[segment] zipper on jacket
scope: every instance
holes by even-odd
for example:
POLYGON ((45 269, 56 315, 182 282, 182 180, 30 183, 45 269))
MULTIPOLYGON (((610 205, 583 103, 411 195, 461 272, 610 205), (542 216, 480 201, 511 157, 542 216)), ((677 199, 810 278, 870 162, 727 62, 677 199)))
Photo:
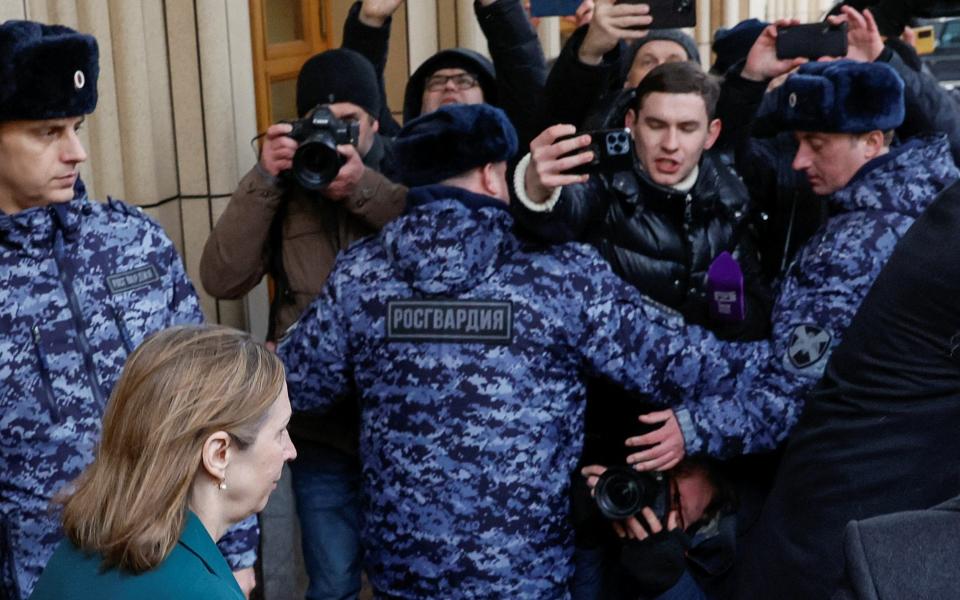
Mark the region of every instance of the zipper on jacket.
POLYGON ((79 302, 73 288, 72 281, 64 266, 63 232, 58 228, 55 235, 54 254, 60 281, 68 300, 79 347, 83 357, 83 361, 89 385, 96 401, 101 409, 105 407, 105 399, 97 378, 90 344, 86 336, 79 302))
POLYGON ((133 345, 132 340, 118 310, 112 304, 108 306, 120 334, 121 339, 128 355, 133 352, 133 345))
POLYGON ((53 423, 59 422, 59 412, 56 407, 55 396, 53 389, 50 369, 46 354, 43 349, 39 328, 37 325, 33 325, 31 331, 39 365, 40 378, 43 390, 43 397, 42 402, 48 413, 53 423))

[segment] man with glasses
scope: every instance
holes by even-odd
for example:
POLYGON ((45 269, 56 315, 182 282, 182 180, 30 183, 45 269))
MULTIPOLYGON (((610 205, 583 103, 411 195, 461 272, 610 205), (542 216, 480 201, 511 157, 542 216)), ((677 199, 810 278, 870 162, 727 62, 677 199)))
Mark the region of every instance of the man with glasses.
MULTIPOLYGON (((525 147, 538 133, 535 103, 542 93, 547 71, 540 43, 520 0, 477 0, 474 4, 475 14, 486 39, 492 61, 477 52, 462 48, 444 50, 427 59, 409 78, 405 92, 403 112, 404 123, 447 104, 467 104, 486 103, 502 108, 518 131, 521 147, 525 147)), ((402 0, 363 0, 352 7, 344 27, 343 46, 358 51, 372 62, 381 77, 386 63, 392 14, 402 5, 402 0)), ((400 128, 384 104, 380 118, 382 130, 386 135, 396 135, 400 128)))

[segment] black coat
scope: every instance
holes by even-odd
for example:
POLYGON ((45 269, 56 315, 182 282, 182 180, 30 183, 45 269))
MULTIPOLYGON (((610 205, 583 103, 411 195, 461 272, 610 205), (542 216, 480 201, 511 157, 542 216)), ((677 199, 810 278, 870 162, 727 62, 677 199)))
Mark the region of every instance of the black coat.
POLYGON ((804 413, 790 437, 774 484, 756 527, 746 536, 739 566, 738 593, 740 598, 826 599, 840 580, 843 562, 841 539, 846 522, 893 512, 928 508, 956 495, 960 487, 960 312, 957 308, 960 283, 960 182, 942 192, 901 239, 829 360, 824 378, 808 399, 804 413))
POLYGON ((954 498, 929 510, 902 512, 849 523, 844 536, 845 574, 840 588, 833 595, 833 600, 937 600, 960 597, 960 579, 955 563, 960 547, 960 498, 954 498))
POLYGON ((638 172, 621 172, 610 178, 594 177, 585 184, 566 186, 557 205, 548 214, 528 211, 517 199, 512 203, 518 222, 536 237, 551 242, 582 241, 597 247, 616 273, 654 300, 680 311, 689 322, 708 326, 722 336, 731 338, 756 339, 765 335, 769 327, 770 293, 759 281, 759 270, 752 232, 748 225, 749 204, 746 189, 734 173, 706 152, 701 160, 698 179, 688 194, 657 185, 638 172), (707 299, 707 271, 713 260, 723 251, 729 251, 739 263, 744 274, 747 315, 743 323, 733 326, 709 322, 707 299))

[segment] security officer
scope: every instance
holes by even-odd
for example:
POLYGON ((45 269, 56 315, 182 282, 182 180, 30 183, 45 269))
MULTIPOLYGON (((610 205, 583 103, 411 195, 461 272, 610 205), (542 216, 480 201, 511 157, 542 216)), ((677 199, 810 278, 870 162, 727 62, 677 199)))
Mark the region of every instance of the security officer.
MULTIPOLYGON (((26 598, 62 535, 50 500, 92 461, 105 405, 128 354, 149 334, 175 324, 203 322, 198 301, 174 247, 159 226, 139 210, 114 200, 104 204, 89 201, 78 178, 78 167, 88 157, 76 133, 97 102, 98 50, 96 39, 62 26, 10 20, 0 25, 0 598, 26 598)), ((255 521, 227 541, 232 568, 242 570, 253 566, 257 537, 255 521)))
POLYGON ((406 125, 397 139, 396 153, 409 190, 407 213, 385 226, 379 236, 356 243, 342 254, 321 294, 277 349, 288 369, 288 384, 295 411, 324 411, 354 389, 361 396, 361 451, 365 494, 363 534, 369 577, 378 595, 411 598, 566 598, 572 570, 573 536, 569 521, 569 482, 582 447, 586 375, 603 376, 635 392, 648 392, 665 402, 687 388, 710 384, 712 375, 699 368, 703 358, 693 338, 688 345, 664 343, 683 327, 680 315, 659 308, 617 277, 593 247, 579 244, 544 246, 517 238, 509 208, 506 160, 516 152, 517 136, 503 112, 486 104, 445 106, 406 125))

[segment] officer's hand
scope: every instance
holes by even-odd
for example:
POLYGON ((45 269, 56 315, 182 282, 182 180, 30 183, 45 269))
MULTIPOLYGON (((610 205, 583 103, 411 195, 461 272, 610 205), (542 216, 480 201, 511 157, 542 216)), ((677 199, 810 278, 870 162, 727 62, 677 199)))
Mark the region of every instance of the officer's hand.
POLYGON ((383 26, 388 18, 392 16, 401 4, 403 0, 363 0, 361 6, 359 17, 360 22, 370 27, 379 28, 383 26))
POLYGON ((260 165, 266 172, 275 177, 281 172, 291 168, 294 154, 298 146, 297 142, 288 136, 292 129, 292 125, 288 123, 276 123, 267 129, 261 150, 260 165))
POLYGON ((780 60, 776 57, 777 26, 792 26, 800 24, 800 20, 792 19, 781 19, 766 27, 756 41, 749 52, 741 75, 744 79, 761 82, 768 81, 788 72, 807 61, 807 58, 800 58, 780 60))
POLYGON ((879 57, 884 48, 883 40, 872 14, 869 10, 865 10, 862 14, 850 6, 842 6, 842 14, 828 17, 828 21, 835 26, 845 21, 848 25, 848 51, 846 58, 862 62, 873 62, 879 57))
POLYGON ((233 571, 234 576, 238 583, 245 597, 249 598, 251 592, 256 586, 256 579, 255 572, 253 567, 233 571))
POLYGON ((559 158, 564 154, 587 146, 590 142, 590 135, 584 135, 558 142, 557 138, 576 133, 576 128, 571 125, 554 125, 544 131, 531 142, 530 147, 531 158, 524 176, 524 186, 527 197, 538 204, 545 203, 550 197, 555 189, 562 186, 587 181, 588 175, 563 174, 565 170, 593 161, 593 151, 582 152, 565 158, 559 158))
POLYGON ((356 147, 349 144, 337 145, 337 152, 346 159, 336 176, 324 189, 323 193, 324 197, 337 201, 345 199, 353 194, 365 168, 356 147))
POLYGON ((652 22, 647 4, 615 4, 615 0, 596 0, 589 26, 578 53, 578 59, 585 64, 592 65, 600 64, 604 54, 614 49, 619 41, 639 39, 647 35, 647 29, 631 29, 635 27, 647 27, 652 22))
POLYGON ((600 477, 607 469, 607 467, 600 465, 591 465, 581 468, 581 475, 586 479, 586 483, 593 496, 595 488, 600 477))
POLYGON ((639 416, 639 421, 646 424, 662 423, 661 427, 645 435, 628 438, 625 442, 626 446, 651 446, 645 450, 627 456, 627 463, 635 465, 634 468, 639 471, 663 471, 672 468, 684 458, 685 454, 684 438, 675 414, 672 408, 639 416))

